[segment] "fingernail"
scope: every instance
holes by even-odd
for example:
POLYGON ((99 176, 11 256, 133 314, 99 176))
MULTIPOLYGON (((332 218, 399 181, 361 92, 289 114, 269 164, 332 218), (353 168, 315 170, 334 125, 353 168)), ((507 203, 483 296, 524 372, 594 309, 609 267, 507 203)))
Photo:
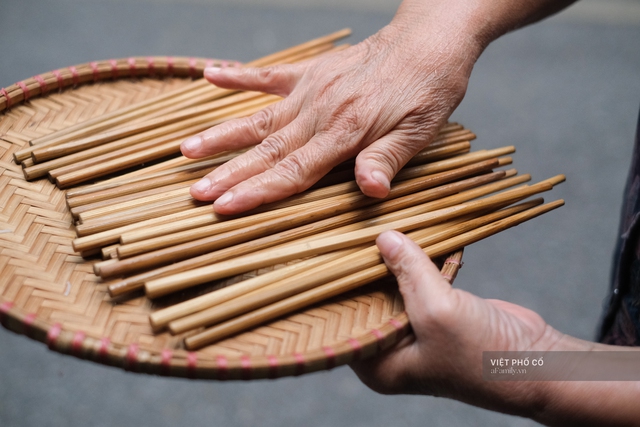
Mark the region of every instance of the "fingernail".
POLYGON ((206 76, 210 76, 218 74, 221 70, 221 68, 219 67, 208 67, 204 69, 204 75, 206 76))
POLYGON ((376 181, 382 185, 388 190, 390 189, 390 183, 388 179, 385 174, 381 171, 377 170, 374 170, 371 174, 372 178, 376 181))
POLYGON ((184 141, 183 141, 182 145, 187 149, 191 151, 195 151, 199 150, 202 144, 202 139, 200 135, 196 135, 188 138, 184 141))
POLYGON ((192 185, 192 189, 196 191, 201 193, 205 193, 210 189, 212 184, 210 179, 205 177, 200 180, 192 185))
POLYGON ((218 198, 214 203, 218 206, 222 206, 226 205, 232 201, 234 196, 232 192, 227 192, 218 198))
POLYGON ((394 231, 387 231, 380 234, 376 242, 379 247, 384 258, 394 259, 397 255, 401 249, 403 245, 403 241, 401 237, 398 232, 394 231))

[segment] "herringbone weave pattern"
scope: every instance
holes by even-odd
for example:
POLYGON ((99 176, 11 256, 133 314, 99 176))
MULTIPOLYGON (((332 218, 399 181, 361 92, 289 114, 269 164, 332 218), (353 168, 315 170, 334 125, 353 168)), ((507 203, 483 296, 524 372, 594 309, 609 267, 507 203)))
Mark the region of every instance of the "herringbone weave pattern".
MULTIPOLYGON (((45 179, 34 182, 25 181, 21 169, 12 159, 12 155, 34 138, 178 87, 188 81, 177 78, 154 79, 138 78, 100 82, 29 100, 26 104, 15 105, 0 118, 0 320, 9 328, 46 342, 56 350, 134 370, 185 376, 227 378, 244 378, 288 375, 328 368, 377 351, 394 342, 408 330, 401 299, 393 283, 376 284, 350 295, 313 308, 208 347, 194 354, 181 350, 181 336, 173 337, 168 334, 152 334, 147 315, 153 310, 151 301, 143 297, 116 302, 109 300, 105 284, 93 274, 91 263, 72 251, 71 242, 75 235, 63 192, 45 179)), ((455 261, 448 266, 454 275, 458 267, 455 261)))

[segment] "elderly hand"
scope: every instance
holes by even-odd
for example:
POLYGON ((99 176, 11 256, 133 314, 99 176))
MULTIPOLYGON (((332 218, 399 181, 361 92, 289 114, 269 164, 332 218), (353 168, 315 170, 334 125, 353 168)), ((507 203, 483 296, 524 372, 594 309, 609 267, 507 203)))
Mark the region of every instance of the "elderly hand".
MULTIPOLYGON (((528 417, 548 425, 567 426, 636 425, 640 415, 637 399, 640 392, 640 385, 633 381, 490 381, 483 380, 482 351, 570 351, 574 352, 605 351, 621 351, 620 347, 610 346, 584 341, 561 333, 547 325, 539 315, 528 309, 504 301, 483 299, 459 289, 452 288, 421 249, 405 236, 395 231, 388 231, 378 237, 377 244, 388 267, 397 278, 413 333, 379 356, 351 364, 353 369, 363 382, 374 390, 383 393, 425 394, 451 398, 491 410, 528 417)), ((603 365, 600 369, 604 372, 613 372, 617 363, 614 357, 610 367, 603 365)))
POLYGON ((436 267, 418 246, 401 233, 390 231, 380 235, 377 244, 388 267, 397 278, 413 332, 394 347, 380 356, 352 364, 353 368, 363 382, 374 390, 383 393, 427 394, 452 398, 490 409, 530 416, 540 401, 531 383, 484 381, 482 375, 482 351, 546 351, 555 346, 564 336, 546 324, 540 316, 528 309, 503 301, 482 299, 462 290, 451 287, 436 267))
POLYGON ((339 163, 356 156, 355 177, 363 193, 373 197, 384 197, 388 192, 391 179, 412 156, 427 145, 463 98, 472 66, 480 52, 479 46, 461 37, 447 37, 452 27, 435 19, 416 20, 408 13, 400 13, 393 23, 360 44, 301 63, 260 68, 206 69, 204 77, 219 87, 266 92, 286 98, 250 117, 230 121, 212 128, 183 142, 182 151, 186 157, 197 158, 257 144, 253 149, 213 171, 191 188, 192 195, 199 200, 215 200, 214 209, 223 214, 236 213, 298 193, 308 188, 339 163), (411 26, 431 26, 429 32, 411 31, 411 26))

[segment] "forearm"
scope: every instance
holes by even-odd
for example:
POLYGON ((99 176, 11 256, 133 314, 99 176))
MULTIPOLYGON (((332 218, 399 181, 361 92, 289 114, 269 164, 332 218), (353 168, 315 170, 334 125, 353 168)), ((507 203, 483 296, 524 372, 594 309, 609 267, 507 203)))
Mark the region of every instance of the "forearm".
MULTIPOLYGON (((557 381, 532 383, 538 390, 537 394, 544 403, 542 411, 532 416, 535 420, 549 426, 628 426, 637 425, 640 421, 640 406, 638 402, 640 398, 640 382, 634 381, 557 381)), ((571 337, 567 337, 554 346, 553 351, 633 351, 640 359, 640 349, 596 344, 580 340, 571 337)))
POLYGON ((443 40, 451 40, 446 44, 455 43, 467 51, 474 62, 480 54, 492 41, 509 32, 545 18, 565 8, 577 0, 528 0, 522 1, 500 0, 403 0, 391 25, 403 29, 406 34, 418 39, 422 36, 432 38, 439 33, 443 40))
MULTIPOLYGON (((526 381, 489 381, 479 378, 460 378, 452 394, 444 393, 444 397, 450 397, 487 409, 530 418, 545 425, 562 427, 573 426, 587 427, 612 426, 637 426, 640 421, 640 381, 584 381, 592 375, 605 379, 609 375, 627 374, 637 376, 637 362, 626 366, 617 355, 601 355, 594 364, 594 358, 582 357, 582 352, 630 352, 640 359, 640 349, 631 347, 610 346, 582 340, 562 334, 548 325, 544 333, 530 345, 521 347, 517 344, 508 351, 519 347, 523 350, 544 354, 544 378, 571 378, 563 381, 532 380, 526 381)), ((511 336, 505 343, 513 343, 521 340, 511 336)))

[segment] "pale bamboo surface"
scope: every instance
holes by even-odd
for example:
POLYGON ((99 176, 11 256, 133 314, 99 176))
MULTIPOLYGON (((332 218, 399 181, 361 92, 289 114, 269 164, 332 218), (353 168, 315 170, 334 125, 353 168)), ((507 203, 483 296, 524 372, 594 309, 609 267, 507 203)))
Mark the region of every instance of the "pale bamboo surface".
MULTIPOLYGON (((366 209, 370 214, 365 213, 365 207, 379 204, 383 201, 396 199, 394 203, 385 203, 384 208, 397 210, 434 197, 433 192, 421 191, 433 186, 434 180, 417 178, 397 183, 386 198, 378 200, 365 197, 357 191, 280 209, 272 210, 247 217, 230 220, 220 223, 210 213, 183 221, 179 224, 173 223, 153 229, 121 234, 120 242, 124 245, 118 250, 119 258, 123 258, 203 238, 242 228, 263 222, 260 227, 271 233, 276 231, 277 222, 287 221, 286 228, 292 228, 311 220, 318 221, 321 217, 300 218, 303 212, 307 215, 328 215, 337 225, 341 220, 341 213, 359 210, 362 219, 374 212, 370 209, 366 209), (186 231, 170 233, 175 227, 190 227, 186 231), (291 221, 285 220, 291 212, 291 221), (148 238, 149 235, 161 237, 148 238), (194 225, 202 225, 194 229, 194 225), (273 223, 263 221, 277 221, 273 223)), ((457 182, 455 186, 441 187, 440 194, 449 193, 482 184, 499 177, 501 172, 495 174, 457 182)))
MULTIPOLYGON (((410 208, 402 214, 387 214, 388 210, 384 208, 380 211, 369 210, 347 213, 337 223, 337 217, 329 218, 323 221, 297 228, 281 233, 253 240, 239 245, 233 246, 181 261, 143 273, 132 275, 109 285, 109 291, 112 296, 120 295, 141 288, 145 281, 155 278, 206 265, 223 260, 245 253, 252 252, 273 246, 275 242, 283 242, 307 237, 312 234, 316 236, 331 235, 339 232, 356 230, 372 225, 383 223, 406 216, 454 205, 462 201, 480 197, 525 182, 531 178, 527 174, 506 179, 502 182, 487 185, 475 190, 468 190, 451 196, 425 203, 420 209, 410 208), (382 215, 378 218, 362 221, 351 226, 345 225, 366 217, 368 218, 379 213, 382 215)), ((102 266, 108 269, 121 268, 116 262, 109 262, 107 266, 100 263, 95 265, 96 274, 101 275, 106 272, 100 271, 102 266)), ((509 176, 514 172, 508 172, 504 176, 509 176)), ((460 188, 452 187, 454 192, 460 188)))
MULTIPOLYGON (((190 198, 189 192, 189 188, 193 181, 181 181, 181 185, 174 185, 173 187, 176 191, 166 192, 172 189, 168 186, 162 187, 158 187, 146 194, 140 191, 134 195, 130 195, 124 199, 114 198, 104 200, 99 204, 85 205, 85 207, 71 209, 72 214, 77 215, 80 220, 83 224, 88 220, 107 215, 116 212, 124 211, 136 206, 144 206, 151 202, 159 202, 163 200, 170 199, 174 201, 182 200, 190 198), (181 186, 182 190, 178 190, 181 186)), ((468 143, 461 143, 437 149, 435 156, 429 156, 433 151, 428 151, 422 156, 422 160, 426 161, 443 155, 458 154, 468 151, 469 147, 468 143)), ((334 185, 332 189, 322 189, 324 194, 316 193, 317 199, 329 197, 327 193, 331 191, 336 195, 345 192, 334 185)), ((397 179, 401 179, 412 174, 419 176, 423 173, 423 169, 410 168, 397 179)), ((201 176, 207 171, 202 171, 197 174, 201 176)), ((356 188, 354 181, 350 186, 356 188)), ((219 160, 224 161, 224 157, 219 160)), ((291 200, 297 200, 297 198, 291 200)))
MULTIPOLYGON (((156 312, 150 316, 150 321, 156 330, 169 325, 171 333, 176 334, 211 325, 281 299, 309 289, 319 284, 329 281, 328 277, 340 277, 373 265, 382 263, 378 249, 374 246, 361 249, 351 249, 333 252, 298 263, 227 287, 156 312), (229 302, 225 307, 220 305, 229 302)), ((407 234, 410 238, 423 247, 427 246, 509 216, 543 203, 541 198, 470 220, 455 220, 407 234)))
POLYGON ((292 244, 239 257, 213 265, 146 282, 145 287, 146 294, 150 297, 154 298, 192 286, 214 280, 281 263, 308 256, 316 255, 373 241, 377 235, 386 230, 408 231, 420 227, 425 227, 460 216, 484 210, 503 206, 541 192, 551 190, 553 186, 550 182, 542 182, 532 186, 509 191, 477 201, 467 202, 453 207, 445 208, 376 226, 371 226, 364 230, 348 232, 336 237, 332 236, 298 244, 292 244))
MULTIPOLYGON (((342 278, 338 278, 327 283, 290 297, 244 315, 236 317, 232 320, 217 325, 206 330, 185 338, 185 344, 188 349, 193 350, 273 319, 293 311, 323 300, 383 277, 388 274, 388 269, 382 262, 375 265, 342 278)), ((486 225, 424 248, 424 252, 431 257, 435 257, 451 251, 452 249, 470 244, 478 240, 509 228, 563 205, 564 201, 560 200, 537 208, 531 208, 524 212, 486 225)), ((325 268, 324 272, 330 271, 325 268)))
MULTIPOLYGON (((30 155, 35 163, 40 163, 52 159, 65 156, 117 140, 121 140, 132 135, 149 132, 154 136, 166 135, 176 128, 170 125, 190 119, 197 119, 195 123, 212 120, 221 116, 220 109, 260 97, 265 96, 256 92, 242 92, 183 110, 139 123, 128 124, 119 128, 107 130, 98 134, 51 146, 35 148, 30 155), (215 111, 217 114, 206 114, 215 111)), ((136 140, 123 143, 125 146, 134 142, 136 140)))
MULTIPOLYGON (((245 227, 240 232, 232 230, 180 244, 164 249, 160 249, 128 259, 124 259, 105 268, 101 264, 97 265, 100 277, 111 277, 132 272, 150 267, 155 267, 220 249, 230 249, 236 244, 236 254, 247 252, 248 247, 238 245, 250 239, 251 248, 267 247, 296 238, 320 233, 329 228, 334 228, 386 213, 396 211, 395 218, 404 218, 429 209, 432 205, 419 208, 406 206, 422 202, 427 203, 431 200, 497 179, 502 175, 498 174, 481 177, 438 187, 409 195, 405 199, 393 200, 381 204, 379 209, 366 208, 357 206, 353 199, 362 199, 361 206, 371 205, 373 201, 358 194, 344 201, 342 196, 337 196, 333 203, 323 203, 309 211, 295 212, 285 216, 245 227), (261 238, 267 241, 262 244, 261 238), (283 234, 276 234, 281 230, 283 234)), ((448 202, 452 204, 459 201, 469 193, 465 193, 456 199, 448 202)), ((496 190, 492 185, 484 194, 496 190)), ((226 223, 222 223, 221 229, 226 230, 226 223)), ((505 185, 513 185, 510 179, 505 185)), ((474 192, 472 197, 477 197, 478 193, 474 192)), ((210 256, 216 256, 214 251, 210 256)), ((246 222, 241 220, 241 225, 246 222)))
MULTIPOLYGON (((134 224, 130 225, 122 224, 127 219, 120 216, 114 222, 102 221, 94 226, 82 224, 77 227, 78 235, 85 236, 74 240, 74 249, 81 251, 95 248, 106 242, 113 243, 119 241, 121 235, 128 231, 136 229, 142 230, 154 225, 160 225, 174 222, 180 218, 191 217, 208 211, 201 207, 187 210, 178 214, 159 216, 155 219, 146 221, 139 227, 134 224)), ((455 176, 459 177, 478 172, 509 163, 509 158, 502 161, 491 160, 493 156, 484 154, 480 156, 459 156, 463 158, 455 162, 450 161, 443 165, 440 161, 415 170, 408 174, 400 173, 398 179, 414 177, 424 173, 443 174, 435 178, 446 179, 446 170, 452 170, 454 174, 464 174, 455 176), (478 170, 471 167, 467 169, 463 168, 474 164, 474 160, 478 159, 477 164, 478 170)), ((327 189, 313 190, 298 196, 294 196, 285 201, 271 205, 271 208, 290 206, 302 202, 316 200, 323 197, 357 190, 355 182, 343 183, 327 189)), ((499 155, 504 150, 497 150, 494 154, 499 155)), ((513 151, 509 148, 508 152, 513 151)))

